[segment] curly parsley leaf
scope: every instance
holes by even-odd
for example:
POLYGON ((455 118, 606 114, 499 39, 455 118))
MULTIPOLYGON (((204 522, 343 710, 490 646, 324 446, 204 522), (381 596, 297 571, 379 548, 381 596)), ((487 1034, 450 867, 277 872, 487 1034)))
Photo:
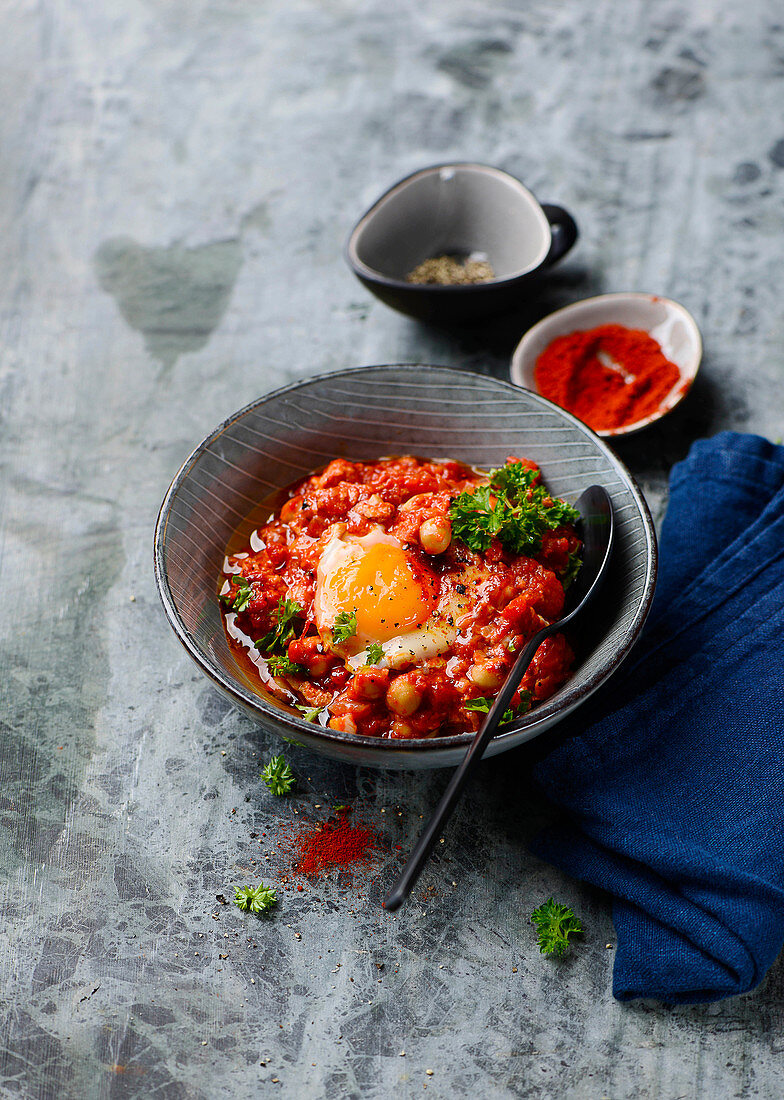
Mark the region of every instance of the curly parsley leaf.
POLYGON ((302 608, 296 601, 281 597, 276 610, 273 614, 275 626, 260 639, 255 642, 255 647, 264 653, 279 652, 283 651, 295 634, 294 620, 301 614, 302 608))
POLYGON ((356 635, 357 629, 357 621, 355 612, 341 612, 336 618, 332 629, 333 641, 336 643, 341 643, 356 635))
POLYGON ((582 934, 584 930, 581 923, 570 907, 556 903, 552 897, 531 913, 531 920, 537 929, 537 943, 542 954, 563 958, 570 946, 569 935, 582 934))
POLYGON ((286 762, 283 756, 273 756, 261 773, 261 778, 273 795, 281 796, 289 793, 295 785, 297 781, 290 767, 286 762))
POLYGON ((569 556, 567 565, 565 569, 559 576, 565 591, 569 588, 576 578, 583 564, 581 555, 579 551, 573 551, 569 556))
POLYGON ((324 709, 324 707, 315 707, 311 708, 305 705, 296 704, 297 709, 301 711, 302 713, 303 720, 310 723, 315 722, 324 709))
POLYGON ((243 911, 250 912, 258 915, 267 911, 277 904, 275 889, 267 886, 262 882, 255 886, 248 885, 235 888, 234 904, 243 911))
POLYGON ((534 553, 541 549, 543 533, 578 521, 579 513, 564 501, 552 497, 539 480, 539 469, 531 469, 520 462, 514 462, 489 472, 489 484, 458 494, 451 502, 449 515, 454 535, 476 552, 485 551, 489 546, 493 538, 497 537, 505 548, 515 554, 534 553))
POLYGON ((384 655, 383 646, 377 643, 371 643, 366 649, 367 665, 377 665, 384 655))
POLYGON ((296 676, 301 677, 305 675, 306 671, 303 666, 291 661, 287 655, 270 654, 266 659, 269 667, 274 676, 296 676))
MULTIPOLYGON (((520 690, 520 704, 515 708, 506 709, 499 725, 507 724, 530 709, 531 703, 531 694, 526 690, 520 690)), ((463 703, 463 709, 483 713, 489 713, 495 699, 484 697, 477 697, 463 703)))
POLYGON ((229 591, 220 597, 225 606, 238 613, 244 611, 247 607, 253 595, 253 590, 251 584, 245 576, 240 574, 231 575, 229 582, 231 587, 229 591), (239 590, 235 593, 233 589, 234 586, 239 590))
POLYGON ((488 549, 494 537, 499 536, 505 521, 502 508, 499 501, 491 502, 490 485, 484 485, 476 488, 473 492, 465 491, 454 498, 450 506, 449 516, 452 526, 453 536, 460 539, 473 550, 479 552, 488 549))

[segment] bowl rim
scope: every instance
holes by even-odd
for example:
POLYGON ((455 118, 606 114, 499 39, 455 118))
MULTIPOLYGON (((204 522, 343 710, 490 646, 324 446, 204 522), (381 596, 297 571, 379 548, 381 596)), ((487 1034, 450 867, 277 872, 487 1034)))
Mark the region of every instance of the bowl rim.
MULTIPOLYGON (((451 748, 468 748, 475 735, 471 732, 426 738, 388 739, 350 734, 311 723, 272 704, 231 678, 224 670, 210 663, 193 641, 180 616, 169 585, 163 550, 171 505, 190 471, 204 452, 251 409, 315 383, 351 375, 371 375, 392 369, 416 375, 421 382, 423 368, 450 376, 456 383, 468 376, 509 391, 509 395, 519 397, 521 387, 494 377, 450 367, 407 363, 403 364, 376 364, 323 372, 269 392, 247 404, 226 418, 197 445, 180 466, 164 496, 155 525, 153 548, 154 577, 166 617, 175 634, 191 658, 211 681, 241 707, 258 713, 262 719, 285 726, 294 736, 295 741, 302 738, 390 753, 437 754, 451 748)), ((560 720, 588 699, 623 663, 638 639, 650 610, 657 578, 658 556, 656 536, 649 508, 633 476, 608 446, 583 422, 540 395, 526 389, 525 393, 537 403, 555 411, 595 443, 629 487, 642 519, 647 551, 646 574, 640 605, 625 643, 617 653, 611 669, 598 670, 571 697, 567 696, 554 708, 551 698, 495 735, 492 744, 498 745, 508 738, 518 741, 520 732, 527 732, 526 741, 531 740, 552 724, 547 720, 557 711, 560 720)))
POLYGON ((682 303, 663 295, 644 292, 610 292, 577 300, 559 308, 546 315, 528 329, 515 346, 511 359, 510 374, 513 384, 541 397, 538 388, 533 389, 525 384, 524 377, 523 357, 526 343, 547 328, 552 321, 584 306, 632 301, 644 302, 648 304, 662 303, 669 309, 679 314, 691 333, 694 345, 693 359, 694 363, 693 369, 681 374, 678 382, 657 411, 649 416, 624 427, 594 431, 600 438, 607 439, 623 437, 637 433, 660 419, 679 405, 691 389, 701 366, 704 349, 701 332, 693 315, 682 303))
POLYGON ((473 161, 449 161, 420 168, 399 179, 383 192, 360 217, 348 235, 343 250, 345 259, 356 275, 391 289, 404 289, 413 293, 458 294, 486 293, 491 289, 510 285, 537 270, 545 263, 552 240, 552 228, 538 199, 519 179, 505 170, 495 166, 473 161), (545 247, 542 255, 534 262, 516 272, 479 283, 451 285, 411 283, 404 280, 393 278, 364 263, 357 254, 356 244, 360 234, 380 207, 391 195, 419 177, 429 175, 445 169, 472 170, 497 176, 512 184, 531 204, 545 231, 545 247))

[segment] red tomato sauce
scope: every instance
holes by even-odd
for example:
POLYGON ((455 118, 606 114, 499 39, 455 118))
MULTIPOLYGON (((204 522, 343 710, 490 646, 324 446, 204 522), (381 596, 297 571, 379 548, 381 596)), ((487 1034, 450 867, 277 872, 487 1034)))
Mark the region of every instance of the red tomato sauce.
MULTIPOLYGON (((488 477, 461 463, 402 457, 364 463, 335 459, 321 472, 292 485, 284 504, 254 530, 248 542, 227 554, 219 584, 227 636, 239 660, 247 669, 249 653, 264 687, 283 703, 307 711, 306 718, 350 734, 387 738, 418 738, 476 730, 525 642, 541 627, 558 619, 564 604, 563 576, 580 542, 571 525, 546 532, 534 557, 511 554, 495 537, 483 552, 474 552, 451 532, 450 505, 457 494, 487 484, 488 477), (340 621, 355 632, 342 641, 340 621)), ((512 704, 516 716, 554 693, 569 676, 574 655, 560 633, 541 644, 512 704)))

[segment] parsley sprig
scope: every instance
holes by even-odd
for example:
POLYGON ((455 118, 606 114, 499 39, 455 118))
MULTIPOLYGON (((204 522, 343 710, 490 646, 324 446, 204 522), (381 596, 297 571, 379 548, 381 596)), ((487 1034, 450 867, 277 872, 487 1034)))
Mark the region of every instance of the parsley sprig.
POLYGON ((341 612, 336 618, 332 629, 333 641, 338 644, 343 642, 356 635, 357 631, 357 620, 355 612, 341 612))
POLYGON ((376 643, 372 643, 366 647, 366 656, 368 665, 377 665, 384 655, 383 645, 376 643))
POLYGON ((497 537, 505 548, 515 554, 534 553, 541 549, 542 537, 546 531, 577 522, 580 514, 564 501, 552 497, 544 486, 537 482, 539 471, 525 466, 520 462, 514 462, 489 472, 489 484, 461 493, 452 500, 449 513, 453 534, 476 552, 487 550, 493 539, 497 537))
MULTIPOLYGON (((507 724, 530 709, 531 701, 531 694, 526 690, 520 690, 520 703, 517 708, 505 710, 499 725, 507 724)), ((462 704, 465 710, 488 713, 494 702, 493 698, 481 697, 476 697, 462 704)))
POLYGON ((565 590, 567 590, 576 578, 583 564, 580 551, 572 551, 569 556, 567 565, 564 571, 558 575, 565 590))
POLYGON ((571 945, 569 939, 570 935, 583 933, 583 927, 571 908, 556 902, 551 896, 547 901, 532 912, 531 920, 537 929, 537 943, 542 954, 559 957, 563 957, 571 945))
POLYGON ((311 708, 306 705, 296 704, 297 709, 301 711, 302 713, 303 720, 310 723, 315 722, 324 709, 324 707, 315 707, 311 708))
POLYGON ((274 676, 296 676, 300 677, 306 675, 306 670, 300 665, 290 660, 288 655, 271 654, 266 657, 268 665, 274 676))
POLYGON ((234 904, 238 906, 241 910, 259 915, 267 911, 277 904, 275 889, 261 882, 255 886, 248 885, 235 888, 234 904))
POLYGON ((244 611, 247 607, 253 595, 253 590, 251 584, 245 576, 240 574, 231 575, 229 582, 231 587, 229 591, 220 597, 225 606, 238 613, 244 611), (235 594, 233 587, 238 589, 235 594))
POLYGON ((264 653, 283 652, 288 644, 295 634, 294 620, 302 613, 302 607, 295 601, 280 596, 277 610, 273 613, 274 627, 260 639, 255 642, 255 647, 264 653))
POLYGON ((295 785, 297 781, 290 767, 282 756, 273 756, 261 773, 261 778, 273 795, 281 796, 289 793, 295 785))

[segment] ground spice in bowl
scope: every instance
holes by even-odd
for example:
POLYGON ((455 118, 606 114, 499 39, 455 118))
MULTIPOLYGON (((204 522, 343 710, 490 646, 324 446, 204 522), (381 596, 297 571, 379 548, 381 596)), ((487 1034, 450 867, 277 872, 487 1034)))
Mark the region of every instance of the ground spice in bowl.
POLYGON ((443 255, 426 259, 405 276, 408 283, 434 285, 468 285, 486 282, 495 279, 495 273, 489 262, 481 254, 463 257, 443 255))
POLYGON ((554 339, 537 358, 534 377, 539 393, 575 415, 595 431, 610 431, 627 428, 646 420, 660 411, 680 380, 680 369, 666 357, 660 345, 648 332, 615 324, 605 324, 586 331, 577 331, 554 339))

